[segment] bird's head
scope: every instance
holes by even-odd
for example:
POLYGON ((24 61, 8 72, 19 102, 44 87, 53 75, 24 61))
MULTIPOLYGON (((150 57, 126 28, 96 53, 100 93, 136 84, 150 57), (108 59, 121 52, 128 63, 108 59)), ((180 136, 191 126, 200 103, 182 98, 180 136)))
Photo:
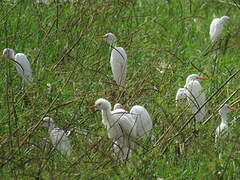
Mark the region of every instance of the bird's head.
POLYGON ((111 109, 111 105, 110 102, 103 98, 101 98, 97 100, 96 99, 94 107, 100 110, 110 110, 111 109))
POLYGON ((3 51, 3 53, 1 57, 2 58, 7 58, 12 60, 16 59, 14 58, 15 54, 14 50, 10 48, 5 48, 3 51))
POLYGON ((42 121, 42 126, 45 127, 50 128, 48 127, 53 126, 54 122, 52 118, 48 117, 44 117, 42 121))
POLYGON ((122 109, 123 108, 122 104, 118 103, 115 104, 113 109, 115 110, 118 109, 122 109))
POLYGON ((0 57, 0 58, 4 59, 2 58, 6 58, 14 62, 19 65, 23 72, 24 72, 24 68, 22 66, 19 62, 15 60, 15 51, 13 49, 9 48, 5 48, 3 51, 3 55, 1 56, 0 57))
POLYGON ((229 104, 224 104, 219 111, 219 114, 226 114, 233 111, 236 111, 237 109, 228 105, 229 104))
POLYGON ((228 16, 222 16, 220 19, 222 23, 228 22, 230 19, 228 16))
POLYGON ((193 74, 188 76, 186 81, 187 83, 194 80, 199 80, 197 81, 204 80, 208 80, 208 78, 207 77, 203 77, 197 74, 193 74))
POLYGON ((106 41, 109 45, 113 45, 117 39, 116 40, 116 36, 112 33, 108 33, 103 36, 100 36, 99 39, 106 41))

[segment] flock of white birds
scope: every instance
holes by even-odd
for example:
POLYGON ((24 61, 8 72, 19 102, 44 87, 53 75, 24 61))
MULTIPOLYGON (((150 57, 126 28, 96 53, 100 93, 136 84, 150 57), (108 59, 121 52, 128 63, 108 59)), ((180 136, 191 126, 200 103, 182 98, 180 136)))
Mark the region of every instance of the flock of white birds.
MULTIPOLYGON (((112 141, 114 152, 120 155, 121 159, 125 160, 130 157, 132 149, 136 146, 136 142, 141 138, 148 135, 152 129, 153 125, 152 120, 147 110, 143 106, 137 105, 133 106, 130 112, 126 111, 121 104, 115 104, 113 110, 109 101, 103 98, 96 100, 94 107, 102 111, 102 123, 107 128, 108 138, 112 141)), ((187 77, 186 82, 183 88, 179 88, 176 95, 176 99, 177 105, 179 100, 183 100, 191 110, 197 122, 202 122, 207 113, 206 106, 206 95, 200 83, 201 80, 207 80, 207 78, 197 74, 192 74, 187 77)), ((116 47, 116 39, 115 35, 111 33, 107 33, 107 34, 98 38, 107 42, 112 50, 110 58, 110 62, 114 80, 115 80, 117 85, 124 86, 127 73, 127 54, 123 47, 116 47)), ((42 126, 48 128, 49 135, 54 148, 69 156, 71 155, 71 146, 68 137, 70 133, 58 128, 56 128, 52 118, 46 116, 43 120, 42 126)), ((14 49, 7 48, 3 50, 2 58, 6 58, 15 62, 16 64, 16 70, 26 84, 32 83, 33 79, 31 66, 26 55, 22 53, 15 54, 14 49)), ((221 123, 216 130, 216 142, 219 137, 225 136, 228 128, 227 113, 231 111, 235 111, 236 109, 225 104, 220 107, 219 113, 222 119, 221 123)), ((222 18, 214 18, 210 26, 210 32, 209 32, 212 43, 216 43, 219 39, 225 22, 229 20, 229 16, 223 16, 222 18)))

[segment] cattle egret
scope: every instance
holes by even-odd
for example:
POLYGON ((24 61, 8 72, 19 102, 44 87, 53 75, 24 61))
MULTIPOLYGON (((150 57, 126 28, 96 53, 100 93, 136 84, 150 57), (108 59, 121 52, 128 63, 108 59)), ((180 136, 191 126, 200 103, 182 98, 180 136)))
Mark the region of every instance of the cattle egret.
POLYGON ((223 105, 219 111, 219 113, 221 117, 221 122, 220 124, 216 129, 215 142, 215 144, 220 137, 222 138, 225 138, 226 137, 228 133, 227 134, 228 128, 228 121, 227 114, 232 111, 236 111, 237 109, 233 107, 231 107, 227 104, 223 105))
POLYGON ((43 120, 42 126, 47 127, 49 132, 51 141, 54 147, 55 148, 68 156, 72 155, 71 154, 71 147, 70 142, 68 138, 68 136, 72 133, 69 131, 65 132, 64 130, 55 127, 53 119, 49 117, 44 117, 43 120))
POLYGON ((211 23, 210 28, 209 34, 212 42, 213 43, 217 42, 219 40, 221 32, 222 32, 224 24, 228 21, 229 21, 230 18, 227 16, 223 16, 220 18, 214 18, 211 23))
POLYGON ((16 56, 14 50, 9 48, 5 48, 3 51, 3 56, 2 54, 1 58, 7 58, 15 62, 16 64, 16 69, 20 76, 23 78, 24 82, 28 84, 32 82, 33 81, 32 76, 32 71, 31 66, 26 55, 22 53, 17 53, 16 56))
POLYGON ((134 146, 134 142, 137 137, 136 132, 136 128, 134 120, 131 116, 131 115, 126 113, 120 109, 121 110, 118 109, 111 111, 111 104, 106 99, 100 98, 95 103, 94 107, 102 111, 102 123, 106 126, 108 134, 109 139, 114 143, 114 148, 117 152, 120 149, 122 153, 122 158, 123 160, 127 160, 130 156, 131 150, 134 146))
MULTIPOLYGON (((136 123, 136 133, 138 137, 139 138, 140 138, 147 134, 152 128, 152 120, 147 110, 142 106, 138 105, 134 105, 131 109, 130 112, 131 116, 132 116, 136 123)), ((124 109, 123 108, 121 104, 118 103, 114 105, 114 110, 116 110, 117 109, 123 111, 121 112, 129 113, 124 109)))
POLYGON ((100 39, 104 40, 109 44, 112 49, 110 60, 111 67, 114 79, 118 85, 123 85, 125 82, 126 77, 127 73, 127 55, 125 50, 121 47, 116 47, 115 45, 116 39, 115 35, 111 33, 108 33, 103 36, 100 37, 100 39))
POLYGON ((189 105, 191 109, 193 114, 195 114, 201 107, 201 110, 195 115, 195 119, 198 121, 202 121, 204 117, 206 114, 206 108, 202 105, 204 104, 206 99, 204 91, 200 83, 200 80, 206 80, 209 78, 202 77, 196 74, 192 74, 187 77, 185 86, 183 87, 185 88, 180 88, 177 92, 176 96, 176 100, 181 100, 179 99, 187 98, 188 105, 189 105))

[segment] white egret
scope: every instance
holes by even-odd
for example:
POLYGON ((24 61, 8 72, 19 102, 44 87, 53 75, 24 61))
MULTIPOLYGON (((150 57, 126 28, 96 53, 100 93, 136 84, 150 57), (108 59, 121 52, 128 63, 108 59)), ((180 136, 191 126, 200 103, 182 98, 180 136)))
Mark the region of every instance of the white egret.
POLYGON ((72 133, 69 131, 65 132, 65 131, 59 128, 56 128, 54 122, 52 118, 48 117, 44 117, 43 120, 42 126, 47 127, 49 132, 51 141, 54 147, 55 148, 68 156, 72 155, 71 154, 71 147, 70 142, 68 138, 68 136, 72 133))
POLYGON ((183 87, 185 88, 181 88, 177 91, 176 100, 181 100, 179 99, 187 98, 188 105, 189 105, 191 109, 193 114, 195 114, 199 109, 201 106, 201 110, 195 115, 195 119, 198 121, 202 121, 204 117, 206 114, 206 107, 202 105, 205 103, 206 99, 204 91, 200 83, 200 80, 206 80, 209 78, 203 77, 199 76, 201 75, 196 74, 192 74, 187 77, 185 86, 183 87))
POLYGON ((134 142, 137 137, 136 132, 136 128, 134 120, 131 116, 131 115, 126 113, 120 109, 121 110, 118 109, 111 111, 111 104, 106 99, 100 98, 95 103, 94 107, 102 111, 102 123, 106 126, 108 134, 109 139, 111 139, 114 144, 114 148, 115 150, 120 149, 122 153, 122 159, 127 160, 130 156, 131 150, 134 146, 134 142))
POLYGON ((30 83, 33 81, 32 76, 32 71, 31 66, 26 55, 22 53, 17 53, 15 56, 15 53, 13 49, 9 48, 5 48, 3 51, 3 56, 2 54, 1 58, 7 58, 15 62, 16 64, 16 69, 19 74, 23 79, 25 83, 29 84, 30 83))
POLYGON ((228 132, 228 121, 227 114, 232 111, 236 111, 237 109, 233 107, 231 107, 227 104, 224 104, 219 111, 219 113, 221 117, 221 121, 220 125, 216 128, 215 140, 215 144, 220 137, 222 138, 225 138, 227 136, 228 132))
POLYGON ((127 73, 127 55, 125 50, 121 47, 116 47, 115 45, 116 39, 115 35, 111 33, 108 33, 103 36, 100 37, 100 39, 104 40, 109 44, 112 49, 110 60, 111 67, 114 79, 118 85, 123 85, 125 82, 126 77, 127 73))
POLYGON ((230 19, 228 16, 223 16, 220 18, 214 18, 211 23, 210 28, 209 34, 212 42, 213 43, 217 42, 219 40, 221 32, 222 32, 224 24, 230 19))
MULTIPOLYGON (((136 123, 136 135, 140 138, 149 133, 152 128, 152 120, 147 110, 142 106, 138 105, 135 105, 131 108, 130 113, 130 114, 135 121, 136 123)), ((124 109, 123 108, 121 104, 118 103, 114 105, 114 110, 116 110, 117 109, 123 111, 121 112, 129 113, 124 109)))

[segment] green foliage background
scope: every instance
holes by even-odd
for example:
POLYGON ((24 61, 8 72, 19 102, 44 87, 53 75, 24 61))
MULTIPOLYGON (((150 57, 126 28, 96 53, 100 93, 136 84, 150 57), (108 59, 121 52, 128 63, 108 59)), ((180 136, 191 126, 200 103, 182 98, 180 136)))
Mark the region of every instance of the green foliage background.
MULTIPOLYGON (((32 65, 34 76, 34 83, 29 86, 23 86, 13 64, 5 60, 0 61, 1 70, 0 93, 0 179, 155 179, 159 177, 166 179, 238 179, 240 166, 239 145, 239 121, 231 130, 232 135, 217 146, 214 143, 214 132, 221 120, 216 109, 230 97, 228 103, 240 109, 239 100, 239 70, 240 64, 239 55, 240 25, 239 21, 240 5, 237 1, 225 0, 115 0, 83 0, 73 3, 61 3, 39 4, 29 0, 9 1, 2 0, 0 4, 0 49, 10 47, 27 55, 32 65), (107 137, 106 130, 102 125, 100 113, 89 108, 100 96, 108 99, 112 104, 119 102, 129 109, 135 104, 144 105, 150 113, 154 123, 154 128, 152 133, 158 141, 155 145, 151 144, 148 139, 142 139, 129 161, 125 163, 119 160, 112 152, 111 143, 107 137), (207 105, 209 112, 204 125, 188 125, 181 130, 182 125, 192 117, 184 107, 175 107, 175 95, 178 88, 184 86, 186 77, 193 73, 202 73, 211 80, 202 83, 208 98, 212 96, 207 105), (112 32, 117 36, 118 40, 117 44, 125 48, 128 56, 128 65, 127 84, 125 88, 119 88, 113 80, 109 61, 110 51, 107 44, 98 40, 96 36, 103 35, 108 32, 112 32), (46 144, 44 138, 48 137, 47 130, 38 126, 43 116, 51 116, 59 127, 66 129, 75 128, 75 134, 70 138, 73 151, 71 158, 66 158, 46 144), (209 26, 213 18, 220 17, 227 14, 231 20, 225 26, 219 43, 212 47, 209 37, 209 26), (168 65, 165 73, 159 73, 163 63, 168 65), (51 83, 52 89, 50 93, 46 83, 51 83), (180 153, 179 146, 184 146, 180 153), (87 136, 83 132, 88 131, 87 136)), ((239 120, 239 112, 230 114, 239 120)))

